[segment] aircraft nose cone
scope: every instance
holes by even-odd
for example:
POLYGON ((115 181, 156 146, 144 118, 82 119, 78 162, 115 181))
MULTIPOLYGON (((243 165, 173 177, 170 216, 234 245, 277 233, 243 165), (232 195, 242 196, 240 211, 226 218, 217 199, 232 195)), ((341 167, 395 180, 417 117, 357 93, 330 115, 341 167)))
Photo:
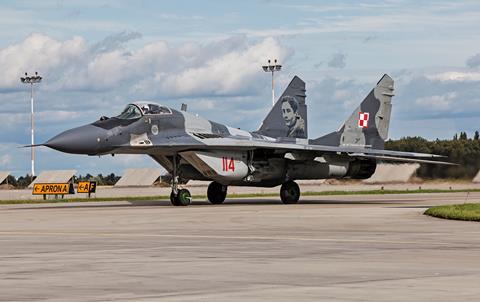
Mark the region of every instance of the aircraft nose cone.
POLYGON ((90 125, 87 125, 75 128, 74 128, 61 133, 46 142, 45 145, 53 149, 64 152, 68 153, 83 154, 96 154, 101 146, 101 141, 104 141, 105 132, 103 129, 90 125))

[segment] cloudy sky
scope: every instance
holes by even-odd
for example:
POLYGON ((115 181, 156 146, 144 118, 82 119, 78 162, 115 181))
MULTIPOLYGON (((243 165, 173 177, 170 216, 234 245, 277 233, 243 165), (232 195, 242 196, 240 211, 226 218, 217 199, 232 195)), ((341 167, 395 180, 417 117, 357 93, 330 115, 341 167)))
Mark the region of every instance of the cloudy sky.
MULTIPOLYGON (((480 128, 480 3, 476 1, 383 1, 242 1, 236 6, 223 1, 126 1, 79 1, 1 1, 0 14, 0 117, 3 122, 0 134, 0 170, 7 170, 18 176, 30 171, 30 150, 17 147, 30 143, 30 104, 27 88, 18 81, 22 73, 38 71, 45 79, 36 90, 36 142, 43 142, 64 130, 94 121, 102 115, 117 115, 128 102, 139 100, 155 101, 176 108, 187 102, 189 110, 213 120, 248 130, 256 130, 271 105, 270 77, 260 67, 269 58, 277 58, 284 67, 277 77, 276 92, 280 93, 294 75, 298 75, 306 82, 309 111, 309 136, 315 137, 336 129, 385 72, 395 79, 396 91, 390 138, 419 135, 431 139, 452 137, 455 132, 464 131, 470 134, 480 128)), ((137 155, 95 157, 66 155, 46 148, 37 148, 37 170, 74 168, 80 173, 120 173, 128 167, 151 167, 157 165, 149 157, 137 155)))

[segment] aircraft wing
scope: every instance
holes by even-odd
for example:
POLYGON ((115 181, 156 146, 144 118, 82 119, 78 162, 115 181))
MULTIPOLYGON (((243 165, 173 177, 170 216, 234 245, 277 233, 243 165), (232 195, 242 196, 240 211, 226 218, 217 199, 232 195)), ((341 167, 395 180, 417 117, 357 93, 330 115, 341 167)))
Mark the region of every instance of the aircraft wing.
POLYGON ((175 141, 166 141, 148 146, 129 147, 130 150, 135 149, 148 150, 152 153, 161 152, 166 148, 171 148, 179 151, 210 150, 227 150, 232 151, 239 150, 246 150, 267 149, 274 150, 278 153, 286 153, 290 152, 303 153, 308 153, 317 156, 332 154, 348 156, 354 158, 365 158, 376 159, 386 161, 411 162, 453 165, 452 163, 433 160, 436 159, 445 158, 445 156, 433 154, 410 152, 386 150, 359 147, 341 146, 332 146, 294 143, 238 138, 225 137, 221 138, 212 138, 204 139, 197 143, 191 144, 187 144, 175 141))
POLYGON ((252 141, 238 140, 229 138, 209 143, 207 149, 273 149, 280 153, 283 152, 306 152, 314 154, 316 156, 321 156, 327 154, 340 154, 356 158, 365 158, 376 159, 386 161, 411 162, 450 165, 456 165, 452 163, 441 161, 432 160, 432 159, 445 158, 445 156, 441 155, 422 153, 398 151, 374 149, 359 147, 342 147, 319 145, 287 143, 280 143, 264 141, 252 141), (226 140, 231 140, 230 142, 226 140))

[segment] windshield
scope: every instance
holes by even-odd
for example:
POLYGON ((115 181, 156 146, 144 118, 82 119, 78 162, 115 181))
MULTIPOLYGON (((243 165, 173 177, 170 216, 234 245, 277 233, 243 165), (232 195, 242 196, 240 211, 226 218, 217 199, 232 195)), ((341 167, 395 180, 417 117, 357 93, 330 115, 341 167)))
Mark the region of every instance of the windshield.
POLYGON ((139 108, 136 106, 132 104, 130 104, 125 108, 121 114, 117 116, 117 118, 122 119, 134 119, 139 118, 143 115, 142 114, 139 108))

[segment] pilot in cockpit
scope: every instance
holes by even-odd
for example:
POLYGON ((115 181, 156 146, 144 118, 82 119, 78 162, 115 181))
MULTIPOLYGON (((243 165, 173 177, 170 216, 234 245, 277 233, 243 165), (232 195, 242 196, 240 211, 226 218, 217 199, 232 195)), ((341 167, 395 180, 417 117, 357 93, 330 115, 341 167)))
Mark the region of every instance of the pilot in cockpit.
POLYGON ((148 114, 150 113, 150 109, 148 104, 144 104, 144 106, 143 104, 141 108, 143 113, 144 114, 148 114))

